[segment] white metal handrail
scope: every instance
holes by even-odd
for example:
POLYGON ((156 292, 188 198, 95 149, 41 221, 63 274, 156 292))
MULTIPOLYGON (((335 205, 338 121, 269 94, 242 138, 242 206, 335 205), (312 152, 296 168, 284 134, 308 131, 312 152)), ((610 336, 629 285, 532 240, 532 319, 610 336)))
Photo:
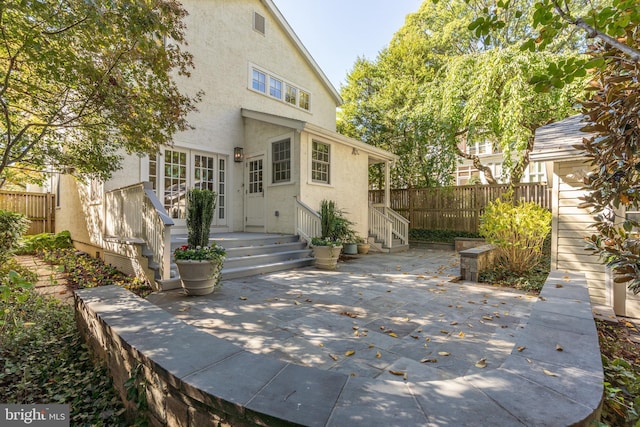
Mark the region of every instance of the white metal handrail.
POLYGON ((153 190, 150 182, 141 183, 107 192, 105 196, 105 236, 110 236, 122 238, 133 238, 143 240, 152 254, 152 260, 159 265, 159 274, 162 279, 170 279, 171 241, 170 227, 174 225, 173 221, 167 214, 164 208, 153 190))
POLYGON ((295 232, 310 245, 311 239, 321 235, 321 225, 320 216, 318 213, 295 197, 295 232))

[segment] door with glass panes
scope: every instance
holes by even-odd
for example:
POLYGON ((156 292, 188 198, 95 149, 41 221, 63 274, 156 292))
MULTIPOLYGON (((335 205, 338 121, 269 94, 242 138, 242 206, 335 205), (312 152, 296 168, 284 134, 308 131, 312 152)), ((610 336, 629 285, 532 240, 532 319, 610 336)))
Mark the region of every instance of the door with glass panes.
POLYGON ((201 152, 194 150, 174 148, 165 150, 159 155, 149 157, 149 179, 152 183, 159 199, 169 215, 174 221, 177 226, 186 226, 186 191, 191 188, 208 189, 217 193, 216 208, 212 226, 226 226, 226 208, 227 204, 226 195, 226 188, 227 180, 226 173, 227 157, 219 154, 201 152))

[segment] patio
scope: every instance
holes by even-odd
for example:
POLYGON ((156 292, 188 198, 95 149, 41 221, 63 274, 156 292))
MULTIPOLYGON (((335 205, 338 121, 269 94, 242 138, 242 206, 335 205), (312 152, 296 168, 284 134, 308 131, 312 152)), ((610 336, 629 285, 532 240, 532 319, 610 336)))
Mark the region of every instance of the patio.
POLYGON ((539 298, 509 289, 452 281, 458 274, 457 256, 452 251, 412 250, 406 253, 365 256, 339 264, 338 271, 322 271, 311 268, 226 281, 221 289, 206 297, 188 297, 177 291, 153 294, 146 301, 114 287, 81 290, 76 294, 76 305, 90 335, 90 345, 99 352, 107 350, 117 377, 127 378, 123 367, 143 363, 154 372, 152 409, 158 421, 176 425, 205 425, 217 422, 246 425, 370 426, 447 425, 586 425, 596 417, 602 397, 602 371, 597 336, 583 276, 553 271, 539 298))

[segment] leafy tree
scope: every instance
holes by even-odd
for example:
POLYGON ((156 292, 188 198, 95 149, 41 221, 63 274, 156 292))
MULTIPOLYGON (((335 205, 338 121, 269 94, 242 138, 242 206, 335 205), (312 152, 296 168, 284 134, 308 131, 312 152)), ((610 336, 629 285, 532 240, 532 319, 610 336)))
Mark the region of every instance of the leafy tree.
MULTIPOLYGON (((557 54, 522 53, 510 46, 531 35, 531 27, 518 20, 504 25, 488 46, 486 37, 467 29, 491 2, 487 0, 437 2, 426 0, 417 13, 409 15, 404 26, 395 34, 388 47, 381 52, 375 61, 358 60, 341 92, 345 103, 339 116, 338 131, 399 154, 400 159, 392 173, 393 186, 410 187, 450 184, 457 162, 463 157, 472 159, 478 169, 485 170, 490 182, 495 179, 477 156, 470 156, 460 149, 461 143, 482 140, 492 143, 495 149, 505 152, 512 181, 519 181, 527 165, 535 128, 568 115, 578 89, 575 85, 542 95, 530 89, 528 81, 539 71, 544 70, 553 59, 578 57, 574 52, 577 43, 571 34, 558 40, 557 54)), ((376 183, 382 176, 382 170, 374 170, 371 175, 376 183)), ((529 1, 521 0, 517 4, 528 5, 529 1)))
MULTIPOLYGON (((595 134, 577 147, 585 152, 593 167, 593 172, 585 181, 585 187, 589 192, 582 207, 591 208, 595 216, 595 232, 587 239, 588 247, 603 258, 616 274, 615 282, 628 282, 629 289, 636 293, 640 292, 640 242, 637 231, 640 221, 632 216, 619 218, 620 212, 640 209, 640 157, 638 153, 640 134, 640 25, 640 4, 635 0, 613 0, 604 5, 592 5, 583 13, 577 12, 576 6, 581 2, 550 0, 542 0, 535 4, 535 11, 531 25, 539 32, 524 43, 522 49, 544 50, 557 35, 568 30, 579 30, 589 43, 589 59, 571 63, 553 64, 533 81, 539 90, 547 90, 550 86, 561 87, 591 68, 592 74, 589 89, 592 95, 583 102, 583 113, 587 116, 589 124, 582 129, 595 134)), ((500 14, 513 9, 509 3, 499 1, 495 10, 474 22, 476 31, 487 32, 500 26, 500 14)))
POLYGON ((174 132, 188 128, 186 117, 201 95, 186 96, 180 93, 174 81, 175 76, 188 76, 192 63, 191 55, 180 48, 185 45, 183 17, 187 14, 178 1, 172 0, 71 1, 28 0, 0 2, 0 187, 9 174, 9 169, 18 167, 38 171, 48 168, 103 179, 119 168, 121 153, 145 153, 156 150, 160 145, 170 143, 174 132))

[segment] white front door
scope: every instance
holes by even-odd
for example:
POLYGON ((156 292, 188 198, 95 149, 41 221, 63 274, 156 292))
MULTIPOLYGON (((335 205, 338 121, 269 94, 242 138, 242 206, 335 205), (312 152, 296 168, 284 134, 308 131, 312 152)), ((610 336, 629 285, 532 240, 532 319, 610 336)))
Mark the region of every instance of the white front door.
POLYGON ((263 183, 264 175, 264 156, 261 155, 256 157, 248 158, 245 163, 245 231, 264 231, 265 220, 264 215, 264 187, 263 183))
POLYGON ((226 156, 192 150, 176 148, 165 149, 161 156, 149 157, 149 179, 153 184, 159 199, 163 204, 169 216, 173 219, 176 226, 186 226, 186 193, 189 188, 208 189, 217 192, 216 212, 211 226, 226 226, 226 208, 227 204, 226 195, 226 156))

